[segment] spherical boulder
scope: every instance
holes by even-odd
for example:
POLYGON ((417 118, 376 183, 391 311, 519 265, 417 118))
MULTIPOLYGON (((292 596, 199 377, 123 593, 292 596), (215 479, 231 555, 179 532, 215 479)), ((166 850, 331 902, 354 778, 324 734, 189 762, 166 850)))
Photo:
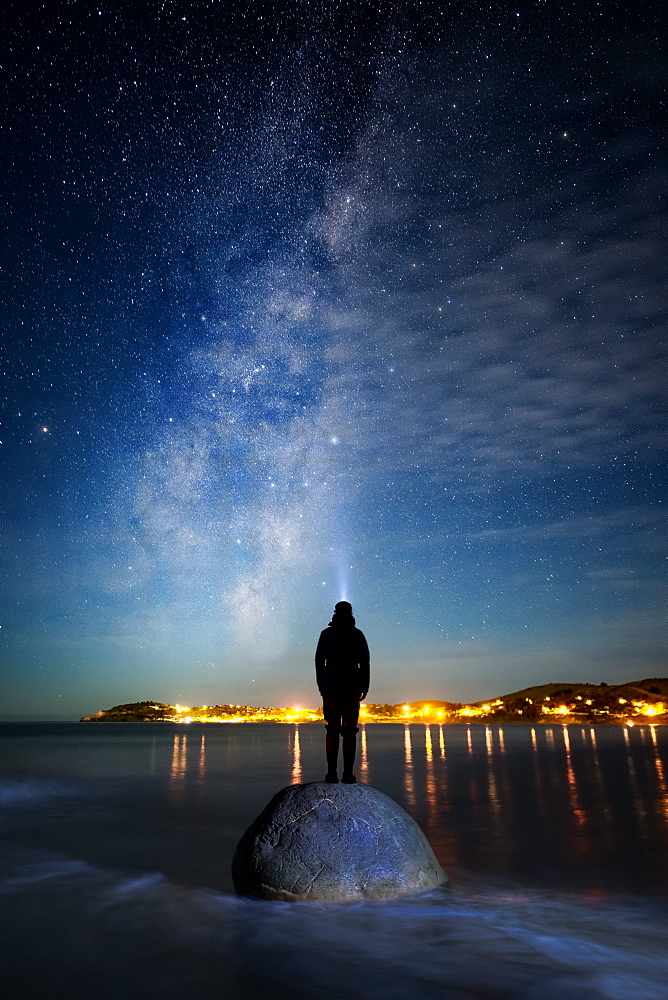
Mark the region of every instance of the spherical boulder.
POLYGON ((273 900, 296 901, 348 901, 385 899, 434 888, 447 880, 429 844, 415 821, 392 799, 372 786, 361 784, 310 783, 289 786, 278 792, 241 838, 234 856, 232 874, 236 891, 241 895, 251 895, 273 900))

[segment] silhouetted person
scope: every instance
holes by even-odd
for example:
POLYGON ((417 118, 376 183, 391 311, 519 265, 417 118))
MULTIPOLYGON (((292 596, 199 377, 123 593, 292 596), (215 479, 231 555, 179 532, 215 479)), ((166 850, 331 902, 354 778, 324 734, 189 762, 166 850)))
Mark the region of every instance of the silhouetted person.
POLYGON ((342 782, 353 784, 356 780, 353 770, 356 750, 356 737, 360 703, 367 695, 369 686, 370 666, 369 650, 364 634, 356 628, 351 605, 344 600, 336 604, 332 620, 320 636, 315 656, 317 684, 323 700, 323 712, 327 730, 326 741, 327 773, 325 781, 338 782, 337 767, 340 733, 343 741, 343 765, 342 782))

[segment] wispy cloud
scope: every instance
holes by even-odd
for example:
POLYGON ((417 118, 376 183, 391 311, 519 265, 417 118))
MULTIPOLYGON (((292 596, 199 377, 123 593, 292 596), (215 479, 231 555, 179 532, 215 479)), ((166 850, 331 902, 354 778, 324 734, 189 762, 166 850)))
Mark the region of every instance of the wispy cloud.
MULTIPOLYGON (((413 103, 402 127, 374 123, 337 188, 321 225, 338 271, 338 295, 322 318, 331 339, 332 388, 348 402, 348 437, 360 461, 381 461, 386 468, 417 467, 440 479, 480 474, 498 476, 594 466, 621 453, 643 454, 666 446, 666 418, 662 397, 666 376, 664 275, 666 217, 660 199, 662 180, 657 172, 644 172, 625 190, 620 185, 624 151, 615 151, 615 193, 605 194, 611 182, 604 166, 575 171, 560 178, 559 187, 530 191, 497 202, 488 189, 485 201, 444 211, 441 190, 431 206, 428 191, 414 201, 405 193, 420 185, 419 173, 438 152, 423 111, 413 103), (402 159, 399 182, 386 168, 387 149, 419 133, 425 140, 402 159)), ((626 150, 630 170, 637 149, 626 150)), ((441 151, 445 173, 449 168, 446 151, 441 151)))

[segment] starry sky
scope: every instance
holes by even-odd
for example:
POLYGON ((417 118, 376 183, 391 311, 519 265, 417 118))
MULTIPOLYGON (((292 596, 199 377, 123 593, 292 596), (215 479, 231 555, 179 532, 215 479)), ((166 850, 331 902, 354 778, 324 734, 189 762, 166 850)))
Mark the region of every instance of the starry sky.
POLYGON ((372 651, 371 701, 479 699, 554 680, 620 681, 665 675, 665 365, 665 57, 660 5, 577 3, 245 2, 9 2, 2 38, 2 293, 0 711, 3 717, 73 718, 119 703, 149 698, 175 703, 315 704, 313 649, 337 599, 349 598, 372 651))

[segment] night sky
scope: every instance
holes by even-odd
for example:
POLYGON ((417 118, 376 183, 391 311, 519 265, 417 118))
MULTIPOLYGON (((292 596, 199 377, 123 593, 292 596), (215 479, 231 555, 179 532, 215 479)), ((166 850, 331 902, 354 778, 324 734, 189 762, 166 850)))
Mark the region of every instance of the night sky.
POLYGON ((316 705, 313 649, 337 599, 349 598, 372 651, 371 702, 426 698, 474 700, 553 680, 618 681, 665 675, 665 411, 662 406, 665 314, 665 32, 660 5, 612 3, 202 2, 8 4, 2 31, 2 405, 1 714, 71 719, 117 703, 149 698, 186 704, 316 705))

